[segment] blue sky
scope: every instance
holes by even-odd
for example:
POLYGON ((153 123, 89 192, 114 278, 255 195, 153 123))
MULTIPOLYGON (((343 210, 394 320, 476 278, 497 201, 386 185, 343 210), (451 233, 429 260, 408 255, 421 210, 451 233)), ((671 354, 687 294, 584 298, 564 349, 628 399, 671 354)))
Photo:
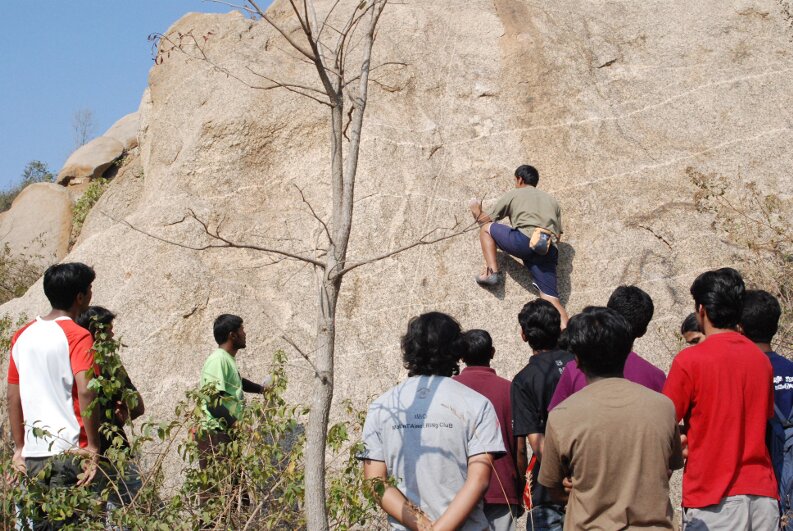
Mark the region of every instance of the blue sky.
MULTIPOLYGON (((201 0, 44 0, 38 3, 27 0, 0 0, 0 20, 5 21, 0 37, 0 188, 4 189, 17 182, 27 161, 38 160, 45 161, 56 174, 75 145, 71 118, 77 110, 87 108, 94 112, 94 135, 100 135, 120 117, 137 109, 152 62, 151 44, 146 40, 149 34, 164 31, 183 14, 190 11, 209 12, 229 12, 231 7, 201 0)), ((262 1, 261 6, 269 5, 270 1, 262 1)))

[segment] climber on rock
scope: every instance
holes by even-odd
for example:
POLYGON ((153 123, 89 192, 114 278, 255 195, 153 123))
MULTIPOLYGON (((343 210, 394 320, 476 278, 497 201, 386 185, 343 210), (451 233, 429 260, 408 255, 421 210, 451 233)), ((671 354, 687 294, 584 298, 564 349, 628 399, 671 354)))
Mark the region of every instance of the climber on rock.
POLYGON ((552 303, 560 313, 562 328, 566 326, 568 315, 560 301, 557 286, 558 242, 562 234, 561 211, 558 202, 550 195, 536 188, 539 180, 539 172, 531 165, 520 165, 515 172, 515 188, 502 196, 493 207, 484 212, 480 199, 469 200, 469 207, 480 228, 480 241, 485 263, 482 273, 474 278, 481 286, 494 286, 502 282, 502 274, 497 268, 496 247, 522 260, 532 276, 534 287, 540 292, 540 297, 552 303), (512 227, 494 222, 508 216, 512 227))

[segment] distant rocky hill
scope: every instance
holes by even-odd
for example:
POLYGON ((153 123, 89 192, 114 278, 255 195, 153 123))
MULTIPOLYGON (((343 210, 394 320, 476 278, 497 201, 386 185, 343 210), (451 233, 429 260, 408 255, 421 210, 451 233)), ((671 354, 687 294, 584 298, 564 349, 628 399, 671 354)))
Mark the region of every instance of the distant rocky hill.
MULTIPOLYGON (((681 2, 531 2, 520 0, 440 0, 393 3, 385 11, 375 47, 375 62, 401 62, 375 71, 365 126, 350 254, 353 259, 370 257, 409 242, 434 227, 446 227, 467 216, 468 197, 494 198, 511 187, 514 167, 529 162, 541 171, 540 186, 560 199, 566 228, 560 267, 563 300, 574 313, 589 304, 604 304, 616 285, 637 284, 653 296, 657 310, 648 334, 634 348, 666 370, 679 346, 674 333, 692 306, 687 288, 700 271, 722 265, 740 265, 741 250, 723 241, 708 216, 695 210, 690 171, 727 176, 733 182, 756 181, 761 188, 789 198, 793 190, 793 56, 791 24, 785 2, 757 0, 681 2)), ((314 248, 321 229, 301 200, 297 185, 320 216, 328 216, 329 179, 328 116, 324 107, 287 91, 252 89, 176 51, 152 68, 140 110, 139 143, 87 220, 79 240, 66 258, 95 266, 94 301, 118 312, 117 329, 126 345, 124 360, 152 415, 166 415, 183 390, 197 382, 200 366, 212 347, 211 323, 220 312, 238 313, 245 318, 249 347, 238 356, 243 375, 263 374, 273 351, 282 348, 291 356, 292 399, 301 400, 311 381, 310 367, 283 338, 311 350, 315 314, 314 272, 302 265, 243 250, 192 251, 146 236, 140 230, 195 247, 208 243, 199 225, 184 218, 189 209, 235 239, 306 251, 314 248)), ((336 399, 350 398, 359 406, 406 375, 399 360, 399 338, 411 316, 433 309, 451 313, 466 327, 486 328, 495 337, 497 371, 510 378, 528 361, 529 349, 520 341, 516 316, 522 305, 534 296, 528 275, 518 263, 505 258, 506 286, 497 292, 484 291, 471 280, 480 266, 478 240, 472 233, 356 270, 345 279, 338 328, 336 399)), ((210 58, 253 83, 255 70, 277 79, 314 84, 311 67, 285 52, 284 41, 269 27, 233 13, 226 15, 186 14, 168 32, 193 35, 210 58)), ((48 307, 39 282, 23 297, 3 305, 0 313, 36 315, 48 307)), ((285 17, 284 2, 275 2, 274 16, 285 17)), ((79 179, 63 169, 60 182, 79 179)))

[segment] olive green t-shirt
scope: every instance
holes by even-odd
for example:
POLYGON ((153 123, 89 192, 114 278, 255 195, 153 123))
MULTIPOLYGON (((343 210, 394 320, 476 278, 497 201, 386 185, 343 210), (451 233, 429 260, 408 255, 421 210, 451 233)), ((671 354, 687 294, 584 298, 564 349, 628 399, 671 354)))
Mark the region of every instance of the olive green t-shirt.
POLYGON ((558 236, 562 234, 561 210, 555 198, 533 186, 525 186, 508 191, 490 208, 486 212, 494 222, 508 216, 512 227, 517 229, 530 238, 534 229, 538 227, 550 230, 558 236))
POLYGON ((673 529, 673 511, 669 498, 669 471, 683 467, 681 443, 673 402, 664 395, 622 378, 608 378, 594 382, 571 396, 549 413, 538 482, 547 487, 562 488, 562 478, 571 477, 573 486, 567 506, 564 530, 617 529, 673 529))
MULTIPOLYGON (((238 419, 241 418, 244 404, 244 397, 241 378, 234 357, 219 347, 208 357, 202 369, 200 383, 201 388, 210 383, 214 383, 217 390, 223 394, 222 403, 229 411, 231 415, 238 419)), ((206 402, 202 406, 204 414, 203 428, 214 430, 223 430, 223 425, 209 413, 206 402)))

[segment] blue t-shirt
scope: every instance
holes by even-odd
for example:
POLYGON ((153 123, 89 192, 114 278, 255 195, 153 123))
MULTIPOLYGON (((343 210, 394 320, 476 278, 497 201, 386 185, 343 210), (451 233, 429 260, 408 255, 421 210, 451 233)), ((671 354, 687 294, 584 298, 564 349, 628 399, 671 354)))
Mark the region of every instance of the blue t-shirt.
POLYGON ((774 377, 773 379, 775 404, 784 415, 789 415, 793 407, 793 362, 782 356, 772 351, 766 353, 772 365, 774 377))

